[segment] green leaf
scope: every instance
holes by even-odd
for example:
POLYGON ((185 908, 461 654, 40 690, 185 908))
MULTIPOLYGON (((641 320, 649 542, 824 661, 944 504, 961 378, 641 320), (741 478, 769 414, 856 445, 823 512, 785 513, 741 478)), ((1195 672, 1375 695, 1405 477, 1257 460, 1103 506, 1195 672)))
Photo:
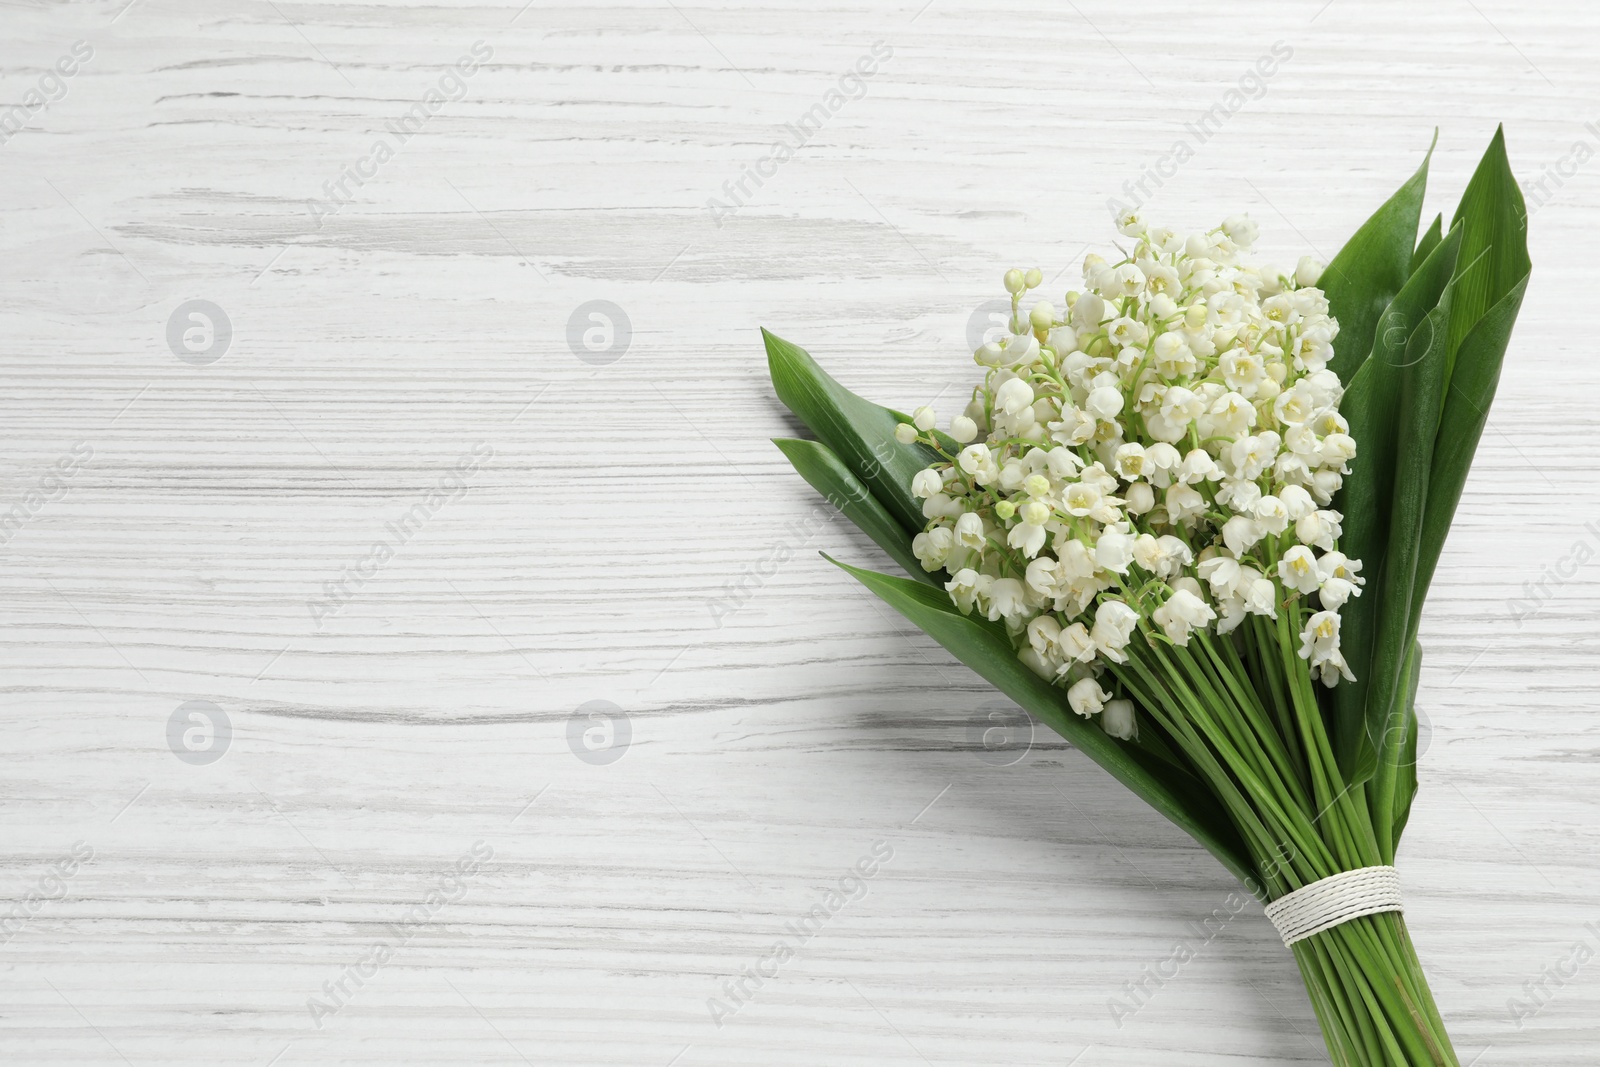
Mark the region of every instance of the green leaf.
POLYGON ((894 437, 895 426, 910 418, 857 396, 828 375, 805 350, 763 329, 771 378, 779 398, 833 453, 844 466, 861 481, 902 527, 908 540, 925 526, 920 504, 910 491, 911 480, 917 472, 942 459, 934 450, 922 444, 902 445, 894 437))
POLYGON ((1442 236, 1442 214, 1438 214, 1435 219, 1420 241, 1412 258, 1410 271, 1414 272, 1424 262, 1435 247, 1440 243, 1442 236))
POLYGON ((1378 846, 1385 863, 1393 861, 1394 846, 1392 818, 1406 708, 1404 698, 1405 667, 1415 638, 1410 628, 1414 615, 1412 602, 1432 460, 1449 363, 1448 330, 1454 293, 1452 284, 1408 340, 1405 356, 1407 365, 1399 369, 1400 400, 1389 531, 1382 565, 1369 581, 1364 596, 1374 597, 1377 609, 1367 686, 1366 719, 1369 738, 1376 749, 1376 770, 1368 786, 1370 810, 1383 814, 1374 820, 1378 846))
MULTIPOLYGON (((1405 633, 1400 645, 1414 648, 1422 610, 1492 403, 1507 345, 1532 270, 1526 247, 1526 214, 1523 198, 1508 165, 1502 129, 1498 129, 1463 196, 1452 225, 1452 236, 1461 233, 1461 245, 1447 297, 1450 305, 1446 394, 1441 399, 1441 420, 1431 450, 1426 499, 1417 540, 1405 633)), ((1416 725, 1414 708, 1415 674, 1398 696, 1405 717, 1389 716, 1391 732, 1398 724, 1406 746, 1379 753, 1379 770, 1373 780, 1375 828, 1382 846, 1391 858, 1407 819, 1415 782, 1414 754, 1416 725), (1387 815, 1392 821, 1387 829, 1380 821, 1387 815)))
POLYGON ((1064 691, 1038 677, 1017 658, 1015 651, 1000 625, 960 614, 944 592, 912 581, 838 564, 984 678, 1061 735, 1215 855, 1235 876, 1248 884, 1255 874, 1247 850, 1220 805, 1200 780, 1132 744, 1109 737, 1098 725, 1071 712, 1064 691))
POLYGON ((1403 740, 1398 747, 1400 752, 1391 820, 1393 841, 1397 847, 1407 821, 1418 786, 1416 769, 1420 726, 1415 704, 1420 674, 1422 651, 1420 644, 1414 642, 1407 666, 1405 690, 1402 698, 1406 709, 1403 740))
POLYGON ((1413 598, 1414 631, 1495 395, 1503 358, 1532 270, 1527 251, 1525 203, 1507 161, 1502 128, 1497 130, 1462 198, 1451 230, 1463 233, 1451 320, 1451 374, 1439 431, 1433 452, 1433 466, 1413 598))
POLYGON ((1451 225, 1464 230, 1459 263, 1473 265, 1458 280, 1450 327, 1450 345, 1453 354, 1480 319, 1530 273, 1531 266, 1526 243, 1527 220, 1524 199, 1509 166, 1502 127, 1498 128, 1466 189, 1451 225))
POLYGON ((1439 431, 1433 451, 1427 506, 1423 521, 1422 548, 1414 581, 1414 632, 1480 440, 1497 387, 1504 356, 1529 278, 1526 274, 1469 332, 1458 349, 1439 431))
POLYGON ((845 467, 828 447, 820 442, 778 438, 775 443, 805 480, 852 522, 882 548, 912 577, 927 584, 941 586, 940 580, 925 570, 912 552, 906 532, 864 485, 845 467))
MULTIPOLYGON (((1404 466, 1407 486, 1415 485, 1420 466, 1425 490, 1427 464, 1432 454, 1432 437, 1428 435, 1419 455, 1402 456, 1402 424, 1407 415, 1405 397, 1417 395, 1418 362, 1428 354, 1412 346, 1420 337, 1423 347, 1433 341, 1441 350, 1449 334, 1435 313, 1456 265, 1461 233, 1452 229, 1385 309, 1370 355, 1350 382, 1341 409, 1360 448, 1334 507, 1344 515, 1341 551, 1363 562, 1366 590, 1341 609, 1341 647, 1357 681, 1343 683, 1333 689, 1335 749, 1347 782, 1362 782, 1372 774, 1376 752, 1374 741, 1383 731, 1368 728, 1383 716, 1368 707, 1375 698, 1386 712, 1398 669, 1392 661, 1405 642, 1388 651, 1385 664, 1373 662, 1383 650, 1380 637, 1387 586, 1387 551, 1394 539, 1396 503, 1408 517, 1411 508, 1423 502, 1401 499, 1396 490, 1404 466)), ((1422 523, 1418 517, 1412 530, 1401 527, 1400 540, 1412 544, 1422 523)), ((1401 593, 1409 618, 1410 584, 1401 593)), ((1442 375, 1443 360, 1427 368, 1442 375)), ((1420 434, 1422 424, 1412 421, 1408 429, 1420 434)), ((1437 400, 1431 416, 1438 420, 1437 400)), ((1408 577, 1414 565, 1406 563, 1408 577)))
POLYGON ((1411 272, 1432 145, 1416 173, 1353 235, 1325 269, 1320 283, 1340 328, 1334 343, 1335 355, 1328 365, 1348 384, 1372 351, 1379 318, 1402 288, 1411 272))

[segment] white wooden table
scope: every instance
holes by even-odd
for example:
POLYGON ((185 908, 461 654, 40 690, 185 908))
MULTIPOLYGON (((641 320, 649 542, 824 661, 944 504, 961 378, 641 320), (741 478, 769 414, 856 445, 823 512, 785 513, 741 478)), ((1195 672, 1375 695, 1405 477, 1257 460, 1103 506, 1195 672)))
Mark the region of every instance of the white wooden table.
POLYGON ((1326 255, 1414 168, 1438 124, 1431 211, 1450 207, 1498 120, 1521 175, 1552 173, 1532 227, 1536 271, 1495 409, 1424 619, 1426 766, 1402 857, 1411 926, 1465 1063, 1593 1065, 1600 1014, 1600 940, 1600 608, 1595 259, 1600 138, 1600 12, 1539 2, 1177 4, 876 5, 872 11, 731 5, 363 4, 97 0, 4 7, 3 98, 23 107, 5 135, 0 517, 22 508, 0 535, 3 838, 0 1057, 14 1064, 1253 1065, 1326 1062, 1297 973, 1254 904, 1208 939, 1194 929, 1233 889, 1215 862, 1069 747, 1019 730, 999 759, 982 745, 995 694, 815 554, 881 563, 871 544, 824 511, 767 440, 796 430, 770 395, 757 326, 802 342, 859 391, 904 406, 955 396, 970 379, 968 321, 1013 264, 1074 271, 1087 243, 1109 244, 1105 203, 1186 138, 1194 155, 1150 193, 1153 217, 1186 228, 1250 210, 1273 256, 1326 255), (1198 955, 1132 1016, 1114 1020, 1110 1001, 1186 939, 1198 955), (1278 43, 1292 52, 1202 139, 1189 129, 1278 43), (817 904, 828 918, 780 965, 770 947, 817 904), (1519 1028, 1507 1004, 1541 979, 1552 994, 1519 1028), (615 304, 610 326, 578 312, 594 300, 615 304), (828 896, 863 858, 874 874, 828 896))

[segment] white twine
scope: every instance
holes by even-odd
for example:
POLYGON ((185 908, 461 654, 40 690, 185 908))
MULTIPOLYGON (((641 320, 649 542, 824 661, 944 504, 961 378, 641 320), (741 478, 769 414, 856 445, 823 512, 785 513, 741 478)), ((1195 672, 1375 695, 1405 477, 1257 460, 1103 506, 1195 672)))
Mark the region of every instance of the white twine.
POLYGON ((1268 904, 1264 910, 1288 946, 1356 918, 1377 913, 1403 910, 1398 871, 1393 866, 1373 866, 1340 873, 1307 885, 1268 904))

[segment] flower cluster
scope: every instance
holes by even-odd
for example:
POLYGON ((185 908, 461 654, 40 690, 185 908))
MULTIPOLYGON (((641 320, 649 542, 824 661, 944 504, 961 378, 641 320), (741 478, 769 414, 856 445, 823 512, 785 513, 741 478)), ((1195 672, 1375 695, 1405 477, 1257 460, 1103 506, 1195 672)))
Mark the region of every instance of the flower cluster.
POLYGON ((1114 698, 1107 672, 1128 661, 1130 641, 1187 646, 1195 630, 1228 634, 1252 616, 1275 621, 1286 607, 1300 628, 1300 655, 1326 686, 1352 676, 1339 648, 1339 609, 1361 590, 1360 563, 1338 552, 1341 516, 1328 508, 1357 447, 1337 409, 1343 386, 1328 366, 1338 328, 1316 283, 1323 268, 1307 256, 1288 273, 1245 261, 1258 228, 1240 215, 1207 232, 1180 235, 1127 212, 1116 221, 1134 247, 1117 263, 1092 254, 1083 263, 1085 290, 1066 293, 1063 307, 1040 299, 1024 310, 1023 297, 1043 281, 1039 270, 1006 272, 1013 310, 1008 335, 976 350, 986 378, 944 436, 927 406, 896 430, 901 442, 924 441, 945 457, 912 480, 928 524, 912 547, 927 571, 947 570, 946 588, 961 611, 1003 621, 1030 669, 1067 687, 1070 707, 1124 739, 1136 729, 1131 701, 1114 698))

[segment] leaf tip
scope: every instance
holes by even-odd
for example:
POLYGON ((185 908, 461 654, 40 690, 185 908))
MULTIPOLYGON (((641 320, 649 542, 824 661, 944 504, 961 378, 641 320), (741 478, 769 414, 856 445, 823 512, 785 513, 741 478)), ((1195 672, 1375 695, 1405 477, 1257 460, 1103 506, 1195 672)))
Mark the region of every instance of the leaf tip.
POLYGON ((877 576, 875 572, 856 567, 838 560, 823 550, 819 550, 819 555, 825 560, 854 577, 870 588, 872 584, 867 580, 867 576, 877 576))

